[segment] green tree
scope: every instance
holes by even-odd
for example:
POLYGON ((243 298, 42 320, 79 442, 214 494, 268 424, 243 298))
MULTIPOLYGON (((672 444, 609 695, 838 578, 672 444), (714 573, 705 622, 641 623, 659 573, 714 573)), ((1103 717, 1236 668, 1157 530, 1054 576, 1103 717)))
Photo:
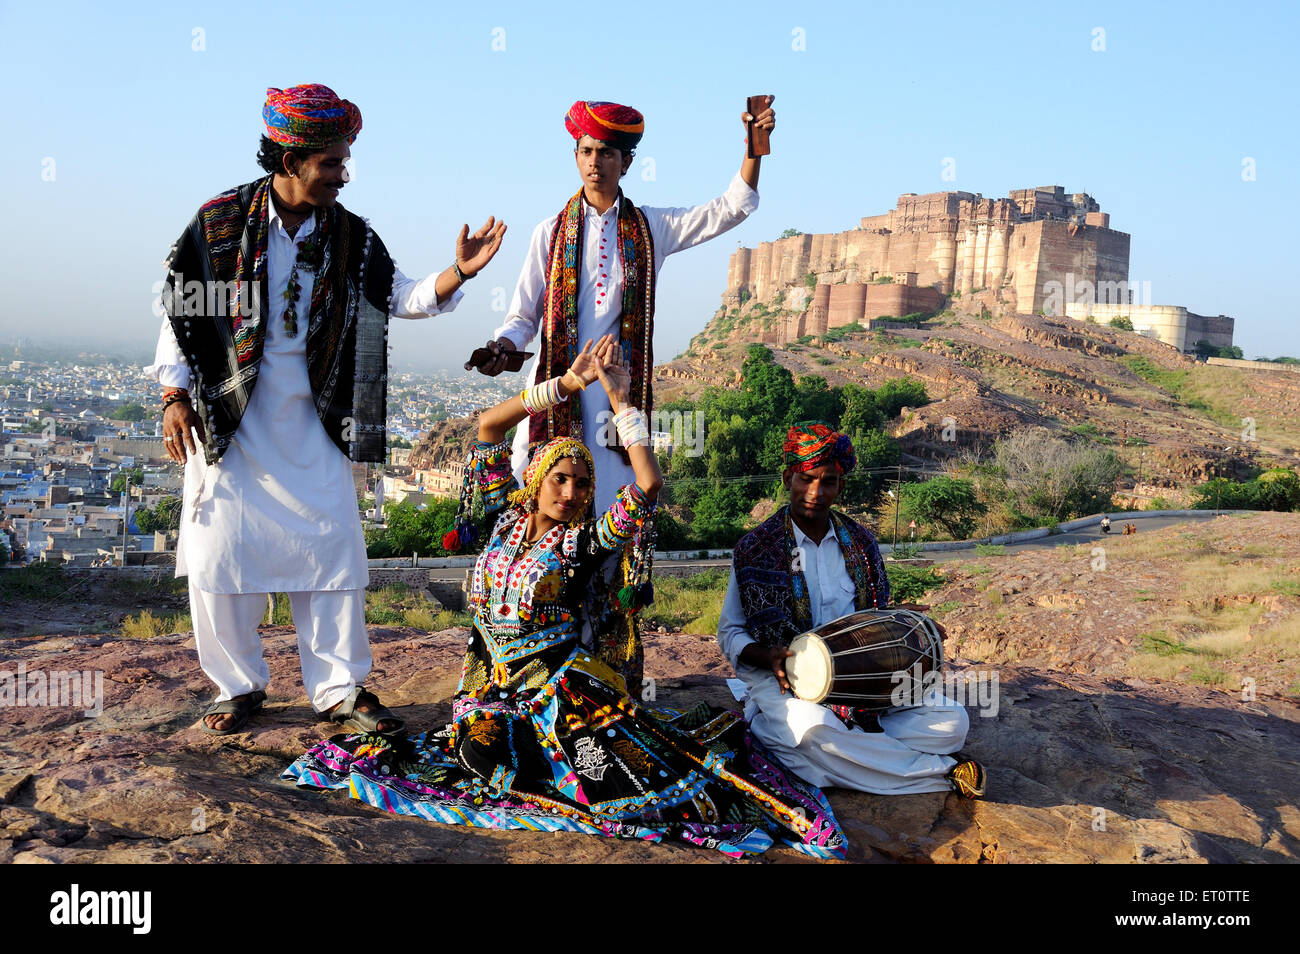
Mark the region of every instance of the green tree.
MULTIPOLYGON (((119 493, 125 490, 126 486, 126 475, 119 473, 113 480, 110 485, 110 491, 119 493)), ((130 482, 132 486, 141 486, 143 479, 143 468, 135 468, 127 471, 130 477, 130 482)))
POLYGON ((1258 486, 1255 495, 1255 509, 1279 511, 1294 511, 1300 509, 1300 474, 1285 468, 1277 468, 1266 471, 1253 481, 1258 486))
POLYGON ((888 380, 875 391, 875 401, 884 419, 891 419, 897 416, 903 407, 917 408, 930 402, 923 383, 910 378, 888 380))
POLYGON ((907 518, 942 526, 954 540, 967 539, 974 532, 978 518, 987 513, 987 507, 977 497, 974 484, 966 479, 939 476, 921 483, 904 484, 901 489, 903 513, 907 518))
POLYGON ((806 234, 799 230, 794 228, 787 228, 780 234, 779 238, 783 239, 786 238, 798 236, 806 234))
POLYGON ((1258 485, 1255 481, 1241 482, 1222 477, 1216 477, 1192 489, 1193 496, 1197 498, 1193 504, 1192 509, 1205 509, 1246 510, 1257 509, 1258 499, 1258 485))
POLYGON ((873 469, 879 470, 896 465, 900 456, 900 450, 897 440, 876 428, 849 434, 853 442, 856 461, 855 470, 848 475, 842 499, 843 503, 874 507, 890 478, 889 473, 870 473, 873 469))
POLYGON ((804 375, 796 384, 796 407, 795 420, 819 420, 826 421, 834 427, 842 427, 841 420, 844 416, 845 404, 843 392, 841 388, 829 388, 825 379, 815 375, 804 375))
POLYGON ((1127 316, 1117 316, 1110 319, 1109 323, 1110 327, 1121 330, 1132 332, 1134 329, 1131 319, 1127 316))
POLYGON ((159 501, 153 508, 142 508, 134 513, 136 525, 143 534, 159 532, 174 535, 179 531, 181 512, 181 498, 177 496, 168 496, 159 501))
POLYGON ((753 505, 743 482, 728 482, 718 481, 708 486, 701 495, 694 509, 693 530, 702 547, 721 547, 733 545, 743 533, 743 523, 753 505))
POLYGON ((109 415, 110 419, 131 422, 138 422, 146 419, 146 412, 144 407, 138 404, 130 403, 123 405, 116 409, 109 415))

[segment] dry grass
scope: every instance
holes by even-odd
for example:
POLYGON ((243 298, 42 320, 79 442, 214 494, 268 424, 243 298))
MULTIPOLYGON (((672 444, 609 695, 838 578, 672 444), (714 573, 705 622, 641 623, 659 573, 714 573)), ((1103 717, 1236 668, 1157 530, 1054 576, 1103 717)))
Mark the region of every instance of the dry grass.
POLYGON ((190 614, 186 613, 172 616, 165 615, 157 616, 151 611, 146 609, 138 614, 126 617, 122 622, 122 637, 133 639, 148 639, 176 633, 192 631, 193 627, 190 614))

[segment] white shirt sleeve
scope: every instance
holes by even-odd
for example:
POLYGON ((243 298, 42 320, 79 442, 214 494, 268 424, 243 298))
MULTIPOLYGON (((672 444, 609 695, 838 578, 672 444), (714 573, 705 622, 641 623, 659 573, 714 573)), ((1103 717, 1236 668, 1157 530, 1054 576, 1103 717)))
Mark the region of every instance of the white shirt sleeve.
POLYGON ((691 208, 643 208, 654 236, 656 256, 661 258, 711 239, 735 227, 758 207, 760 197, 737 173, 723 195, 705 204, 691 208))
POLYGON ((447 313, 455 309, 463 296, 462 289, 457 289, 444 304, 439 305, 435 286, 439 273, 433 273, 421 280, 410 279, 395 267, 390 305, 390 316, 395 318, 414 319, 434 316, 447 313))
POLYGON ((719 619, 717 638, 720 648, 734 669, 738 671, 740 665, 739 656, 746 646, 756 642, 747 629, 733 563, 733 567, 719 619))
POLYGON ((542 318, 545 283, 546 260, 554 218, 544 220, 536 226, 531 237, 529 247, 507 314, 506 322, 493 332, 493 339, 504 337, 511 341, 517 350, 523 350, 538 333, 542 318))
POLYGON ((142 369, 144 375, 155 378, 164 388, 175 387, 192 390, 192 376, 187 362, 176 341, 169 319, 163 316, 153 364, 142 369))

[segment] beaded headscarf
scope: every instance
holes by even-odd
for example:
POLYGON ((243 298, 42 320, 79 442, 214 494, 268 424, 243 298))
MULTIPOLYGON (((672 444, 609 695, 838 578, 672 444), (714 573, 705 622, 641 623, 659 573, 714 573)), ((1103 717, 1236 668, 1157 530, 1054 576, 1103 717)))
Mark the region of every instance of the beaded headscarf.
POLYGON ((520 488, 509 495, 509 500, 512 504, 528 507, 530 503, 535 504, 539 497, 542 483, 552 468, 562 459, 568 458, 585 463, 592 478, 592 491, 589 495, 586 506, 570 522, 570 526, 578 526, 590 512, 594 491, 595 468, 591 453, 582 441, 571 438, 556 438, 535 448, 529 463, 523 473, 523 482, 520 488))

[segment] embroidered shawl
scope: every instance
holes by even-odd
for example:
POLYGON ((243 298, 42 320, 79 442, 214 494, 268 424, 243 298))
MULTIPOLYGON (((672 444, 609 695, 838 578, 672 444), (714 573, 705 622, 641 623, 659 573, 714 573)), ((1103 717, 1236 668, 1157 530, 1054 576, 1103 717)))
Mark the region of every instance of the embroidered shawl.
MULTIPOLYGON (((205 460, 211 465, 220 459, 233 438, 256 384, 263 352, 268 314, 266 287, 271 176, 223 193, 203 205, 174 245, 166 264, 168 271, 161 298, 177 342, 194 376, 193 402, 205 428, 205 460)), ((317 210, 318 264, 309 310, 306 337, 308 371, 316 412, 332 441, 353 461, 383 461, 386 449, 387 322, 395 268, 384 245, 365 220, 338 205, 317 210)))
MULTIPOLYGON (((653 351, 652 346, 655 287, 653 238, 645 215, 620 193, 617 244, 623 275, 623 296, 619 332, 623 355, 631 374, 630 402, 648 414, 652 408, 653 351)), ((584 210, 583 193, 580 189, 557 217, 548 252, 544 298, 542 353, 533 384, 564 374, 584 343, 578 341, 578 288, 583 260, 584 210)), ((573 394, 567 401, 529 419, 529 443, 537 443, 562 435, 583 439, 580 394, 573 394)), ((617 434, 610 433, 611 441, 617 441, 617 434)))
MULTIPOLYGON (((733 552, 733 565, 744 615, 751 637, 766 647, 787 646, 793 638, 812 627, 811 602, 806 578, 797 561, 792 522, 787 504, 739 541, 733 552)), ((844 515, 832 510, 831 524, 855 587, 854 610, 888 606, 890 593, 882 559, 873 534, 844 515)))

